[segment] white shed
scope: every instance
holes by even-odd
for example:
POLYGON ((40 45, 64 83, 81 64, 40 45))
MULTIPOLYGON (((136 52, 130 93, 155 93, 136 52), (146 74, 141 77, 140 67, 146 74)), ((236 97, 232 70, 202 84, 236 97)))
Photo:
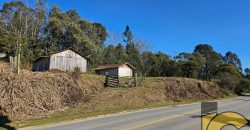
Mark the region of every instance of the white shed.
POLYGON ((97 75, 98 74, 103 75, 107 75, 117 77, 132 77, 136 68, 130 64, 129 63, 125 63, 123 64, 112 64, 102 65, 95 69, 97 75))
POLYGON ((41 57, 34 62, 32 70, 35 71, 46 71, 55 69, 65 71, 75 71, 73 70, 77 67, 80 68, 81 73, 82 72, 86 72, 87 70, 87 58, 86 58, 82 56, 76 52, 72 50, 66 50, 55 54, 53 54, 49 56, 41 57))

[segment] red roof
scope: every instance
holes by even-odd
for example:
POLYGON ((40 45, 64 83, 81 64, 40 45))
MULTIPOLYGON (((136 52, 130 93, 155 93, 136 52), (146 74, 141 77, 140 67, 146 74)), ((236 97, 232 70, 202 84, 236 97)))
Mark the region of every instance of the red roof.
POLYGON ((95 70, 99 70, 110 69, 118 68, 124 65, 126 65, 130 67, 131 69, 135 70, 136 68, 129 63, 124 63, 122 64, 110 64, 102 65, 96 68, 95 70))

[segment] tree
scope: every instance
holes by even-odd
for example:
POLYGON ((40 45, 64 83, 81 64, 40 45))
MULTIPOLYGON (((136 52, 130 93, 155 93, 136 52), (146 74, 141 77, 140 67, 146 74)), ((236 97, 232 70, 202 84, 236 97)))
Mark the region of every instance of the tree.
POLYGON ((230 64, 234 64, 237 68, 239 72, 242 72, 242 66, 240 58, 237 56, 238 55, 230 51, 229 52, 228 51, 224 57, 223 56, 223 61, 227 64, 232 63, 230 64))
POLYGON ((222 86, 223 86, 233 91, 234 91, 236 87, 239 83, 242 77, 238 70, 237 69, 234 64, 228 63, 230 64, 222 64, 220 67, 220 79, 222 86))
POLYGON ((124 38, 124 42, 126 42, 126 52, 128 56, 127 61, 133 65, 137 68, 137 71, 141 71, 142 67, 141 69, 142 66, 141 65, 140 53, 139 49, 135 46, 134 39, 132 38, 134 38, 132 33, 129 27, 130 26, 126 26, 126 28, 123 34, 124 38))
POLYGON ((147 52, 143 52, 142 57, 142 65, 143 69, 142 70, 142 74, 145 76, 155 76, 153 77, 162 76, 173 76, 175 72, 176 71, 173 71, 174 62, 169 56, 162 52, 158 52, 155 54, 149 51, 145 51, 147 52))
POLYGON ((250 69, 248 68, 246 68, 245 71, 246 74, 249 75, 250 75, 250 69))
POLYGON ((37 0, 36 7, 32 8, 19 1, 6 3, 3 6, 0 13, 1 15, 1 22, 2 22, 4 26, 3 27, 5 31, 4 34, 1 39, 3 41, 1 45, 5 51, 8 56, 10 56, 14 57, 18 59, 18 65, 16 68, 19 73, 20 67, 20 65, 24 66, 26 65, 30 65, 32 60, 42 55, 42 50, 41 46, 43 35, 43 31, 46 21, 46 12, 45 10, 46 0, 37 0), (22 60, 22 65, 21 63, 22 60))
POLYGON ((128 56, 127 61, 133 65, 137 68, 137 71, 140 71, 141 69, 141 62, 139 50, 136 48, 134 44, 127 44, 126 47, 126 52, 128 56))
POLYGON ((239 83, 236 87, 234 92, 238 95, 242 95, 242 93, 247 92, 249 92, 250 83, 249 79, 245 78, 242 78, 239 82, 239 83))
POLYGON ((154 68, 157 73, 158 76, 170 76, 170 75, 169 71, 170 73, 171 63, 170 65, 171 60, 169 56, 166 54, 162 52, 159 52, 154 55, 157 57, 158 61, 155 65, 156 65, 154 68))
POLYGON ((158 58, 150 51, 145 51, 147 52, 143 52, 142 57, 142 66, 143 64, 142 68, 143 66, 142 71, 142 75, 147 76, 157 76, 156 73, 152 72, 154 71, 154 67, 156 67, 156 63, 158 62, 158 58))
POLYGON ((245 71, 245 76, 250 82, 250 69, 248 68, 246 68, 245 71))
POLYGON ((116 58, 114 59, 116 59, 116 63, 121 63, 119 64, 124 63, 127 61, 127 57, 128 57, 122 44, 120 42, 115 48, 115 54, 114 54, 116 58))
POLYGON ((199 78, 200 75, 198 74, 202 73, 202 69, 204 62, 204 61, 201 55, 200 54, 200 53, 193 54, 184 52, 180 53, 177 57, 176 55, 175 59, 178 63, 180 71, 179 69, 179 75, 183 76, 181 77, 195 78, 199 78))
POLYGON ((124 41, 126 44, 133 44, 134 40, 134 37, 131 31, 129 26, 127 25, 124 32, 123 31, 124 41))
POLYGON ((181 75, 183 77, 189 77, 191 76, 193 72, 192 73, 192 68, 190 67, 192 67, 190 59, 192 55, 192 54, 184 52, 181 53, 173 59, 177 60, 175 61, 178 62, 179 68, 178 66, 179 70, 179 75, 181 75))
POLYGON ((204 58, 208 58, 213 51, 213 47, 211 45, 205 44, 200 44, 196 46, 194 50, 194 53, 200 53, 204 58))
POLYGON ((216 71, 217 72, 220 65, 222 61, 222 56, 218 53, 213 50, 213 47, 207 44, 200 44, 196 46, 194 52, 195 55, 200 54, 201 54, 205 62, 204 67, 202 76, 203 74, 202 78, 206 80, 211 81, 212 78, 217 75, 216 71))
POLYGON ((16 2, 5 3, 1 11, 1 15, 5 26, 6 31, 12 33, 8 33, 13 36, 6 36, 8 40, 6 40, 7 42, 4 46, 9 49, 10 50, 6 52, 16 52, 12 55, 17 58, 17 63, 16 69, 18 74, 20 73, 21 55, 21 49, 24 44, 28 44, 27 43, 28 34, 27 36, 28 29, 27 31, 28 13, 28 8, 21 2, 18 1, 16 2), (12 47, 10 48, 7 47, 12 47))
POLYGON ((71 9, 67 11, 66 12, 67 15, 71 20, 78 21, 82 18, 78 15, 80 14, 74 9, 71 9))
POLYGON ((81 18, 76 10, 71 10, 64 12, 61 11, 59 7, 55 6, 51 6, 53 7, 49 13, 49 20, 48 25, 45 30, 46 35, 45 40, 44 48, 48 55, 51 53, 57 52, 66 49, 72 49, 78 52, 83 55, 87 56, 91 59, 90 64, 94 67, 101 63, 102 63, 102 54, 104 46, 104 41, 106 40, 107 34, 105 27, 99 23, 91 23, 81 18))
POLYGON ((116 63, 116 60, 115 49, 114 45, 110 45, 104 49, 104 59, 103 63, 106 64, 112 64, 116 63))
POLYGON ((89 36, 92 41, 94 41, 94 42, 97 46, 102 47, 104 46, 104 42, 107 38, 108 35, 106 29, 102 24, 98 23, 93 23, 92 26, 93 26, 92 33, 93 36, 89 35, 91 36, 89 36))

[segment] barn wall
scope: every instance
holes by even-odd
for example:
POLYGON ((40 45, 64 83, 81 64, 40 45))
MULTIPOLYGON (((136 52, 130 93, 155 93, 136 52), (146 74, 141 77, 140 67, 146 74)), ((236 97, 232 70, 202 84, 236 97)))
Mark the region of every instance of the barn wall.
POLYGON ((126 65, 122 65, 124 66, 119 67, 118 71, 119 75, 119 77, 132 77, 133 75, 133 70, 129 67, 126 65))
POLYGON ((33 64, 32 70, 35 71, 48 71, 49 70, 49 66, 50 62, 49 59, 50 59, 48 56, 47 58, 43 58, 37 61, 33 64))
POLYGON ((111 69, 100 70, 96 72, 101 75, 104 75, 109 74, 107 75, 112 76, 117 77, 118 75, 118 69, 117 68, 111 69))
POLYGON ((86 72, 87 70, 87 60, 78 54, 70 50, 66 50, 68 51, 64 51, 53 55, 51 55, 50 62, 50 70, 52 69, 56 69, 64 71, 74 71, 75 66, 76 67, 79 67, 81 71, 82 72, 86 72))

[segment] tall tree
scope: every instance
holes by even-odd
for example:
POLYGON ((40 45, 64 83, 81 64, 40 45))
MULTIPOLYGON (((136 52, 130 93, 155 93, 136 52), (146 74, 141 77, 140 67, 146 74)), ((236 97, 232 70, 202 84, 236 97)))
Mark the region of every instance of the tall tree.
POLYGON ((195 54, 196 55, 192 54, 183 52, 181 53, 177 56, 175 58, 180 66, 181 71, 181 75, 184 77, 195 78, 199 78, 199 73, 203 72, 202 71, 202 64, 204 64, 203 60, 200 57, 199 53, 195 54))
POLYGON ((64 12, 61 11, 59 7, 55 6, 51 6, 53 7, 49 13, 49 20, 48 25, 45 30, 46 34, 45 50, 47 54, 57 52, 66 49, 70 48, 78 52, 83 55, 87 56, 91 59, 90 63, 91 63, 93 67, 101 63, 102 61, 102 54, 101 56, 104 46, 103 46, 105 39, 106 41, 107 34, 106 30, 104 26, 98 23, 91 23, 81 18, 76 10, 71 10, 64 12))
POLYGON ((1 16, 2 16, 5 27, 8 32, 11 32, 12 36, 8 37, 9 39, 9 43, 6 43, 6 46, 11 47, 9 51, 10 52, 16 52, 12 54, 15 56, 17 60, 16 68, 18 75, 20 72, 20 65, 21 59, 20 61, 21 55, 21 49, 23 46, 23 45, 27 44, 27 40, 28 36, 27 34, 28 30, 27 31, 28 13, 28 9, 22 2, 19 1, 15 2, 5 3, 1 11, 1 16), (13 45, 8 45, 11 44, 13 45))
POLYGON ((212 78, 217 75, 217 72, 220 65, 222 61, 222 57, 221 54, 218 53, 213 50, 213 47, 207 44, 200 44, 195 47, 194 54, 201 54, 204 59, 205 62, 204 67, 204 72, 203 72, 204 74, 203 79, 210 81, 211 81, 212 78))
POLYGON ((247 75, 250 75, 250 68, 247 68, 244 70, 247 75))
POLYGON ((240 58, 237 56, 238 55, 234 53, 230 51, 226 53, 226 54, 223 58, 224 62, 227 64, 232 63, 230 64, 234 64, 237 68, 239 72, 242 72, 242 66, 240 58))
POLYGON ((222 85, 230 89, 231 90, 235 90, 236 87, 239 83, 242 77, 238 70, 237 69, 234 64, 230 63, 228 64, 222 64, 220 67, 220 78, 222 85))
POLYGON ((136 67, 137 71, 141 71, 142 67, 141 69, 142 66, 141 65, 140 53, 139 49, 135 46, 134 39, 134 37, 129 27, 130 26, 126 26, 126 28, 123 34, 124 38, 124 42, 126 42, 126 52, 128 56, 128 57, 127 61, 136 67))
POLYGON ((124 38, 124 42, 128 44, 133 44, 134 40, 134 37, 132 32, 131 31, 129 26, 127 25, 124 32, 123 33, 124 38))

